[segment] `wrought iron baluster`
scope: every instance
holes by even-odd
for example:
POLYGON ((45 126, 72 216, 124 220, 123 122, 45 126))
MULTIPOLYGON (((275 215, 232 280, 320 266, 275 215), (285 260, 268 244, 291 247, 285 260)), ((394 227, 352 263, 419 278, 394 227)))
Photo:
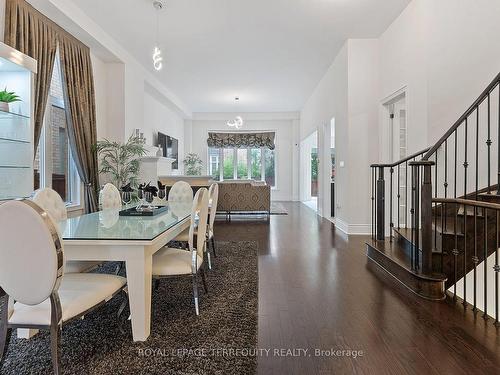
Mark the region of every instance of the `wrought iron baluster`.
POLYGON ((483 290, 484 294, 484 303, 483 318, 487 320, 487 308, 488 304, 487 297, 487 260, 488 254, 487 256, 488 248, 488 215, 487 208, 483 208, 484 222, 484 250, 483 260, 484 282, 484 286, 483 290))
POLYGON ((478 210, 476 206, 473 206, 474 212, 474 254, 472 258, 473 263, 474 267, 473 272, 473 311, 476 312, 477 310, 477 266, 479 262, 479 259, 477 255, 477 241, 478 237, 477 228, 477 212, 478 210))
POLYGON ((466 282, 467 276, 466 278, 467 272, 467 229, 466 231, 467 225, 467 205, 465 204, 463 205, 464 209, 464 241, 463 262, 463 273, 464 277, 463 290, 463 302, 462 302, 465 309, 467 307, 467 303, 466 282))
POLYGON ((454 265, 454 272, 453 299, 456 303, 457 290, 458 272, 458 260, 457 258, 459 254, 458 247, 458 243, 457 224, 458 218, 459 204, 457 203, 456 202, 454 206, 455 208, 454 232, 454 248, 452 252, 454 257, 453 259, 454 265))
MULTIPOLYGON (((438 151, 436 151, 435 156, 435 164, 434 168, 435 174, 435 185, 434 183, 435 189, 434 195, 437 199, 438 195, 438 151)), ((434 250, 437 251, 437 203, 434 203, 434 250)), ((442 210, 441 213, 442 215, 442 210)))
POLYGON ((487 138, 486 142, 487 148, 487 194, 491 194, 491 146, 492 142, 491 137, 491 122, 490 99, 490 95, 488 92, 487 101, 487 138))
POLYGON ((398 229, 400 229, 400 222, 401 224, 400 217, 400 210, 401 212, 400 200, 401 194, 400 196, 401 189, 400 182, 401 178, 400 171, 400 165, 399 163, 397 167, 398 183, 397 202, 397 211, 398 229))
POLYGON ((371 196, 372 216, 372 222, 371 220, 372 226, 372 239, 376 238, 375 237, 375 176, 375 170, 372 166, 371 171, 371 196))
POLYGON ((476 161, 475 188, 475 200, 478 200, 479 188, 479 150, 478 152, 479 146, 479 107, 477 107, 476 110, 476 157, 476 161))
POLYGON ((409 228, 408 227, 408 192, 409 188, 408 183, 408 161, 406 161, 405 164, 405 229, 409 228))
MULTIPOLYGON (((449 196, 447 196, 448 184, 448 170, 447 166, 448 162, 448 145, 447 147, 448 140, 446 140, 444 150, 445 150, 444 161, 445 166, 444 173, 444 185, 443 183, 444 189, 444 197, 445 199, 449 196)), ((445 210, 444 223, 444 228, 448 227, 447 226, 447 210, 445 210)), ((445 208, 447 208, 447 204, 444 204, 445 208)))
POLYGON ((464 160, 464 164, 463 162, 464 170, 464 199, 467 199, 467 170, 469 163, 468 165, 467 142, 467 132, 468 124, 468 120, 466 117, 465 122, 465 137, 464 160))
POLYGON ((496 229, 496 239, 495 262, 494 270, 495 274, 495 307, 496 305, 495 312, 495 324, 498 328, 499 324, 499 307, 500 309, 499 302, 499 274, 500 270, 499 259, 500 235, 499 231, 500 219, 500 211, 496 210, 496 223, 495 227, 496 229))
POLYGON ((390 222, 389 227, 390 225, 390 231, 389 236, 390 242, 392 242, 393 236, 393 229, 394 225, 393 220, 393 180, 394 168, 390 166, 390 202, 389 206, 390 212, 389 217, 390 215, 390 222))
POLYGON ((416 177, 415 175, 414 168, 412 165, 411 176, 411 196, 410 200, 411 204, 410 213, 410 221, 411 219, 410 227, 410 231, 411 253, 411 262, 412 270, 414 271, 416 270, 415 253, 415 244, 414 237, 415 219, 415 181, 416 177))

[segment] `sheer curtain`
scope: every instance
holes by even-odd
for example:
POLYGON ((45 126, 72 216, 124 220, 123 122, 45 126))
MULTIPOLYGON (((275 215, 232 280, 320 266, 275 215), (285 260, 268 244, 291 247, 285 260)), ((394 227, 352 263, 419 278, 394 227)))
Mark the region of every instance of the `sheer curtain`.
POLYGON ((92 150, 97 141, 96 132, 95 97, 92 67, 89 48, 23 0, 6 0, 5 43, 37 60, 38 64, 38 71, 35 80, 35 154, 41 132, 57 48, 59 45, 59 50, 65 97, 69 140, 74 161, 85 189, 85 212, 94 212, 97 208, 98 170, 97 154, 92 150))

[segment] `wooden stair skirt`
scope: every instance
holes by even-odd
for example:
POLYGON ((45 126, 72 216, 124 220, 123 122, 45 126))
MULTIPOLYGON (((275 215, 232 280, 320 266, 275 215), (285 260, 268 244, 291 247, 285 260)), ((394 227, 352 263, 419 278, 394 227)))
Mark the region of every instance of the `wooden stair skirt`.
POLYGON ((392 243, 387 239, 380 241, 371 240, 366 242, 367 248, 367 255, 369 262, 373 262, 382 270, 390 275, 402 284, 408 289, 421 297, 429 300, 438 301, 446 299, 446 276, 441 274, 431 275, 425 275, 419 272, 412 271, 411 266, 411 242, 400 232, 395 231, 395 236, 392 243))

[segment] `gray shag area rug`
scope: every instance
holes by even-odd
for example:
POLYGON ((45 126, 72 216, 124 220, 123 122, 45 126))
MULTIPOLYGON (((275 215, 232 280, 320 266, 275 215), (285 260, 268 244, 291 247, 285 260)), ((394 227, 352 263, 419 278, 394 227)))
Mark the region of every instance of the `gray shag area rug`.
MULTIPOLYGON (((257 257, 257 241, 243 242, 218 242, 218 256, 213 261, 213 269, 207 272, 209 293, 205 294, 200 280, 200 315, 196 317, 192 300, 192 287, 191 278, 187 277, 162 280, 158 290, 153 290, 152 303, 152 321, 151 335, 145 343, 133 343, 130 322, 125 323, 126 334, 121 334, 115 314, 122 300, 119 296, 80 320, 63 326, 61 352, 61 362, 63 374, 255 374, 257 361, 254 354, 257 343, 258 280, 257 257)), ((0 374, 51 374, 50 340, 48 332, 42 332, 30 340, 17 339, 14 333, 0 369, 0 374)), ((109 264, 97 272, 114 270, 115 265, 109 264)))

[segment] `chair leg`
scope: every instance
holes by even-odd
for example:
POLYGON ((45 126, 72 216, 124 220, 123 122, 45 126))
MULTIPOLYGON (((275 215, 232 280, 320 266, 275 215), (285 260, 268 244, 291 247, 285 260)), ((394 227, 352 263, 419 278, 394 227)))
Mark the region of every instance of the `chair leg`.
MULTIPOLYGON (((4 333, 3 331, 1 334, 0 341, 0 369, 2 361, 8 350, 9 345, 11 338, 12 333, 12 329, 6 328, 4 333)), ((0 327, 0 330, 3 330, 3 327, 0 327)))
POLYGON ((205 270, 202 268, 200 268, 200 272, 202 279, 203 284, 205 293, 208 293, 208 289, 207 285, 206 278, 205 270))
POLYGON ((204 254, 205 254, 207 260, 208 268, 210 271, 212 268, 211 262, 210 245, 210 241, 208 240, 206 240, 205 245, 205 250, 204 254))
POLYGON ((0 287, 0 305, 1 309, 0 320, 0 366, 3 358, 7 351, 12 333, 12 329, 8 329, 8 296, 0 287))
POLYGON ((52 359, 54 374, 57 375, 61 374, 61 370, 59 361, 60 357, 60 349, 61 333, 60 324, 51 325, 50 329, 51 347, 51 351, 52 359))
POLYGON ((199 307, 198 288, 198 283, 197 274, 193 274, 192 276, 193 288, 193 294, 195 307, 195 311, 197 316, 199 315, 199 307))
POLYGON ((119 275, 124 266, 125 261, 120 261, 118 264, 117 269, 116 267, 115 274, 118 275, 119 275))
POLYGON ((212 236, 211 241, 213 251, 214 255, 214 257, 217 257, 216 250, 216 246, 214 236, 212 236))

